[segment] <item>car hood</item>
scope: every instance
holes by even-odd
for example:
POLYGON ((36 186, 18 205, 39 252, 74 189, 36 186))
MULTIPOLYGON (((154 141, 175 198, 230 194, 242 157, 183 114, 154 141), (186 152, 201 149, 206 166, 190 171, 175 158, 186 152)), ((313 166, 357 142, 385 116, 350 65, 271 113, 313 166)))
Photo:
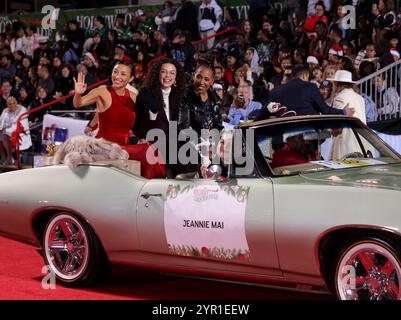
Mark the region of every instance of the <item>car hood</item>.
POLYGON ((379 165, 375 165, 343 169, 331 170, 322 172, 306 173, 301 174, 302 177, 308 180, 320 181, 324 184, 328 183, 333 184, 358 186, 363 187, 372 187, 401 190, 401 163, 395 163, 397 164, 379 165))

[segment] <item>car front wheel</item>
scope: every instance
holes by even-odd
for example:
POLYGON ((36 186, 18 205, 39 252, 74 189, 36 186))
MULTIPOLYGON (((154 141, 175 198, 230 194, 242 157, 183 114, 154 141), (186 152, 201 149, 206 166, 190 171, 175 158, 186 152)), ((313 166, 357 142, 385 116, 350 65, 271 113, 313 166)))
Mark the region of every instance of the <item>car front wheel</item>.
POLYGON ((86 286, 93 284, 108 271, 108 262, 105 258, 104 252, 98 239, 90 226, 84 221, 69 213, 59 213, 51 218, 45 229, 43 237, 43 250, 45 262, 50 270, 58 279, 63 285, 86 286))
POLYGON ((342 249, 339 254, 332 280, 334 284, 335 292, 338 298, 344 300, 401 300, 401 289, 400 285, 401 277, 401 268, 399 256, 392 241, 385 241, 380 239, 370 238, 362 238, 346 245, 342 249))

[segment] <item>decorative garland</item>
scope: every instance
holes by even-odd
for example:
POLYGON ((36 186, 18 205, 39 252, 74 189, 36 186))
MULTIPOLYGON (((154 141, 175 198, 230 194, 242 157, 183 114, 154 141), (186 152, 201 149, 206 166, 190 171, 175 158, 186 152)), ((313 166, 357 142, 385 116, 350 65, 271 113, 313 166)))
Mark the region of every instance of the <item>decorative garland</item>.
POLYGON ((219 247, 210 248, 206 247, 199 248, 187 245, 174 245, 168 244, 168 250, 169 254, 176 255, 185 256, 202 257, 217 258, 229 260, 238 260, 243 261, 248 260, 251 258, 249 250, 217 248, 219 247))
MULTIPOLYGON (((223 186, 217 185, 216 187, 225 192, 229 195, 234 197, 237 201, 242 203, 243 202, 247 200, 249 192, 250 187, 248 185, 247 187, 235 185, 233 186, 223 186)), ((201 186, 191 185, 187 185, 183 188, 182 189, 180 185, 169 185, 167 188, 166 195, 167 199, 175 199, 178 195, 186 193, 196 188, 203 187, 201 186)))

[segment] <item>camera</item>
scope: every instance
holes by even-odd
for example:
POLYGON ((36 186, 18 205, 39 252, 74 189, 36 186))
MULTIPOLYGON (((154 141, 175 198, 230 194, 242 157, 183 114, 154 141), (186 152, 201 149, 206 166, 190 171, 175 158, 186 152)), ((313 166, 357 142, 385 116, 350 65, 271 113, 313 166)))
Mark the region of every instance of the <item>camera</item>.
POLYGON ((239 95, 235 97, 234 102, 234 107, 237 109, 243 108, 245 105, 245 99, 243 95, 239 95))

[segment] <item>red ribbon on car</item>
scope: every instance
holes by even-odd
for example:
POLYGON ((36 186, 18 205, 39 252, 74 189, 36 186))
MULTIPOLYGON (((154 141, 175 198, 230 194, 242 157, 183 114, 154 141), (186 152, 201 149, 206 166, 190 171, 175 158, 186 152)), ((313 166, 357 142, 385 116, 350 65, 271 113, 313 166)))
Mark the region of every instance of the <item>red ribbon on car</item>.
POLYGON ((15 131, 11 133, 11 144, 12 150, 15 150, 18 142, 18 145, 21 141, 20 133, 21 134, 26 134, 23 125, 19 122, 17 122, 17 127, 15 131))

